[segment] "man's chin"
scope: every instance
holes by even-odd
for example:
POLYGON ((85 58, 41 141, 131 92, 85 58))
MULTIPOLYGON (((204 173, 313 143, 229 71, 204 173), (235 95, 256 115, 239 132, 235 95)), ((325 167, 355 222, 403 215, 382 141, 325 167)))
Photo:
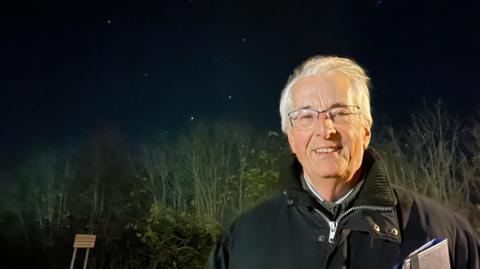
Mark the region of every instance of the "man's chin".
POLYGON ((313 177, 312 180, 335 180, 339 178, 340 178, 341 172, 340 174, 338 170, 334 170, 330 171, 316 171, 313 173, 313 177))

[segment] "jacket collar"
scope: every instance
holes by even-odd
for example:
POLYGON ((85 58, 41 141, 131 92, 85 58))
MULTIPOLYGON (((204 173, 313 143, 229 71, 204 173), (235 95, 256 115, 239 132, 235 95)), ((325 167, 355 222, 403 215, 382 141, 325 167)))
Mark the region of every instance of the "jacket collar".
MULTIPOLYGON (((363 207, 361 206, 391 208, 387 211, 380 211, 361 210, 351 214, 357 214, 359 217, 351 218, 344 225, 353 230, 359 230, 369 232, 375 236, 397 242, 401 242, 401 238, 396 209, 397 200, 387 176, 385 165, 376 151, 372 149, 365 150, 361 167, 362 171, 362 177, 364 181, 362 188, 353 202, 352 207, 363 207), (377 230, 380 226, 380 231, 377 230)), ((299 206, 303 206, 311 208, 318 208, 319 205, 315 198, 303 189, 300 177, 303 168, 296 158, 293 158, 293 164, 290 158, 290 165, 282 167, 288 168, 280 172, 280 177, 284 190, 283 194, 287 197, 287 203, 291 205, 295 204, 299 206)))
MULTIPOLYGON (((388 179, 384 163, 376 151, 372 149, 365 150, 361 167, 363 175, 364 184, 353 204, 355 206, 365 205, 384 206, 390 206, 394 207, 396 204, 396 199, 390 183, 388 179)), ((282 165, 282 166, 287 168, 280 172, 280 179, 284 190, 290 194, 289 196, 298 200, 305 205, 315 205, 311 203, 316 203, 315 199, 303 189, 300 176, 302 171, 302 167, 298 160, 294 156, 293 161, 290 159, 290 164, 282 165)))
POLYGON ((365 182, 363 187, 354 203, 354 206, 365 205, 387 206, 395 207, 397 202, 396 198, 387 175, 386 168, 384 163, 377 152, 372 149, 367 149, 364 153, 362 168, 365 174, 364 178, 365 182))

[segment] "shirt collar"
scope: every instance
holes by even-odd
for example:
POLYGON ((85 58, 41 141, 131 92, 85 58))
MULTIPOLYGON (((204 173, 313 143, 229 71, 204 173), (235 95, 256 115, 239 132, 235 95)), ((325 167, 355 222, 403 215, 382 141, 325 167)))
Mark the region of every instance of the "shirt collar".
MULTIPOLYGON (((302 171, 302 184, 304 189, 309 192, 320 202, 324 202, 325 200, 314 188, 309 177, 304 173, 302 171)), ((342 203, 353 191, 353 188, 351 188, 346 194, 335 201, 333 203, 337 205, 342 203)))

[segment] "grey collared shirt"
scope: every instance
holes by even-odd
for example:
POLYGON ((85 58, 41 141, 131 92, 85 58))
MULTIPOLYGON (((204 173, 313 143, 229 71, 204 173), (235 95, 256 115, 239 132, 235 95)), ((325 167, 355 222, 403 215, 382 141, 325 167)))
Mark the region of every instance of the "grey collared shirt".
POLYGON ((335 201, 333 202, 326 201, 314 188, 310 180, 307 175, 302 172, 301 180, 303 188, 308 192, 318 201, 320 205, 332 215, 334 219, 349 208, 351 203, 357 195, 363 184, 364 180, 362 180, 352 188, 344 195, 335 201))
MULTIPOLYGON (((325 199, 316 191, 312 185, 310 180, 306 174, 302 173, 302 176, 304 180, 302 181, 304 189, 308 188, 308 191, 320 202, 325 202, 325 199)), ((333 202, 335 204, 340 204, 352 193, 354 188, 351 188, 345 195, 333 202)))

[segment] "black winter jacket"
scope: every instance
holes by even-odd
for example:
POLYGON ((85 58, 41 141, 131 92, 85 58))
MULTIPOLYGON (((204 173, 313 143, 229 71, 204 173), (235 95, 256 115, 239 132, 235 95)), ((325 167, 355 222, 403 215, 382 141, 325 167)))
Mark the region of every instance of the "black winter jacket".
POLYGON ((430 240, 439 237, 448 238, 450 259, 452 268, 480 268, 480 241, 471 227, 462 217, 434 201, 408 190, 391 185, 387 178, 384 166, 378 155, 373 150, 366 150, 361 168, 368 173, 365 182, 353 203, 352 207, 334 221, 328 220, 328 215, 313 197, 303 190, 299 182, 301 167, 297 160, 285 178, 293 183, 282 194, 262 204, 239 217, 225 234, 223 239, 213 251, 209 261, 209 267, 213 269, 271 269, 348 268, 391 268, 402 261, 408 254, 430 240))

